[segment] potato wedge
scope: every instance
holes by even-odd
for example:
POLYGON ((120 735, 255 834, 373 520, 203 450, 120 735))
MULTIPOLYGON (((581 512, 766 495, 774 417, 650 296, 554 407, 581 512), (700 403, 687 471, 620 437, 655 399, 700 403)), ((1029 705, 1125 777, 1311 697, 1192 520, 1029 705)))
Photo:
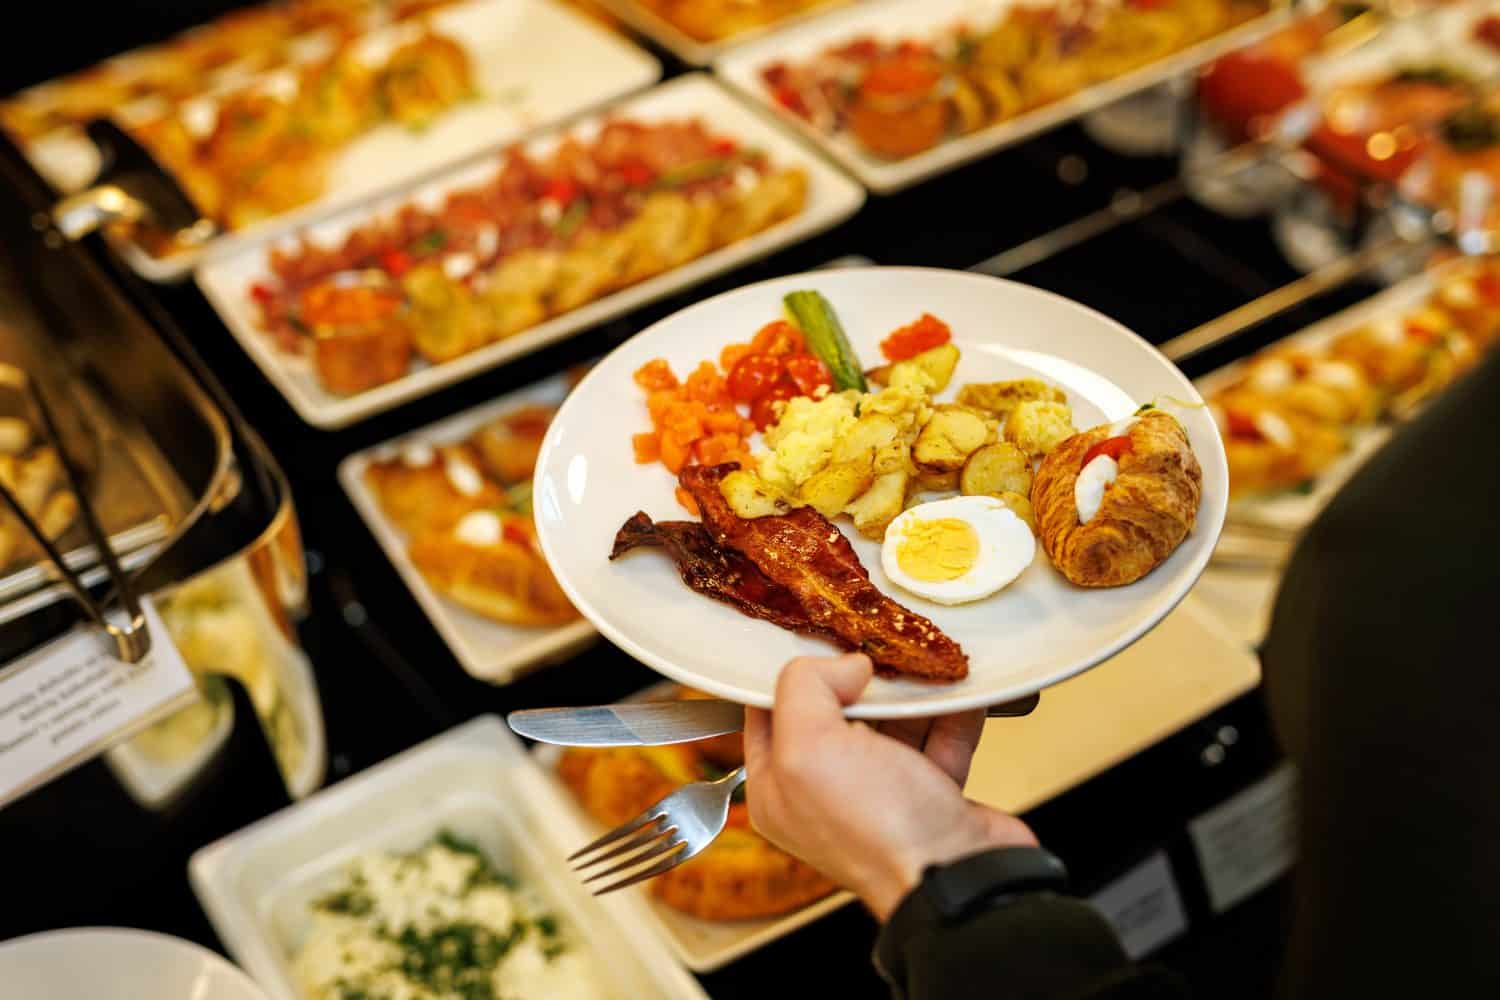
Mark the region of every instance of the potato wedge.
POLYGON ((909 493, 931 492, 929 493, 953 492, 958 489, 960 470, 956 469, 944 471, 927 469, 919 467, 916 475, 912 477, 908 487, 909 493))
POLYGON ((960 387, 955 402, 983 410, 1003 420, 1019 403, 1031 400, 1049 402, 1066 403, 1066 393, 1038 379, 1022 379, 989 383, 971 383, 960 387))
POLYGON ((1036 534, 1037 529, 1033 507, 1028 496, 1013 492, 1003 492, 996 497, 1031 527, 1032 533, 1036 534))
POLYGON ((896 440, 901 432, 897 422, 887 415, 872 413, 859 418, 849 432, 835 443, 830 459, 830 463, 873 462, 878 452, 896 440))
POLYGON ((1029 460, 1023 452, 1010 442, 996 442, 982 447, 971 455, 961 471, 959 489, 963 495, 997 495, 1007 492, 1029 495, 1033 476, 1029 460))
POLYGON ((780 490, 763 481, 753 473, 743 470, 735 470, 724 477, 720 484, 720 493, 737 516, 748 519, 787 513, 800 504, 780 490))
POLYGON ((856 527, 864 536, 878 541, 883 539, 887 526, 903 511, 909 475, 904 469, 876 476, 868 489, 845 507, 845 512, 851 516, 856 527))
POLYGON ((962 407, 943 406, 938 408, 916 439, 912 451, 913 459, 919 468, 937 472, 960 470, 972 453, 991 440, 994 427, 974 411, 962 407))
POLYGON ((834 518, 849 504, 871 486, 874 478, 872 466, 868 460, 862 462, 832 463, 803 483, 798 492, 798 499, 811 506, 826 517, 834 518))
POLYGON ((1030 400, 1019 403, 1011 412, 1005 424, 1004 439, 1013 444, 1030 458, 1037 458, 1045 455, 1065 439, 1076 433, 1072 423, 1071 408, 1064 403, 1030 400))
POLYGON ((883 387, 889 385, 897 371, 915 369, 921 371, 932 384, 931 393, 937 393, 946 388, 960 359, 960 350, 952 343, 939 346, 900 362, 883 365, 865 372, 866 382, 883 387))

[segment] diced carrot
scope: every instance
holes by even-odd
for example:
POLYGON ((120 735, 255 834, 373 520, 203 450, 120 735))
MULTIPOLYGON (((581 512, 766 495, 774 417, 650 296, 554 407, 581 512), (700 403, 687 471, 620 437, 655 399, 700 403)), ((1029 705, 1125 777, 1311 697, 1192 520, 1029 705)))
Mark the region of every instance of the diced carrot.
POLYGON ((688 376, 685 386, 688 398, 706 404, 719 402, 728 395, 724 379, 719 373, 712 362, 704 361, 688 376))
POLYGON ((752 347, 748 344, 730 344, 723 349, 720 354, 720 367, 726 374, 733 371, 734 367, 745 357, 752 353, 752 347))
POLYGON ((737 411, 733 409, 726 409, 708 413, 704 421, 705 426, 710 432, 719 433, 733 433, 737 435, 741 432, 743 420, 737 411))
POLYGON ((699 508, 694 498, 682 487, 678 486, 676 490, 676 498, 681 506, 694 516, 699 516, 700 512, 699 508))
POLYGON ((669 433, 663 436, 660 443, 660 458, 663 463, 674 475, 680 472, 687 462, 690 455, 689 445, 669 433))
POLYGON ((679 392, 674 389, 663 389, 650 392, 647 398, 647 408, 653 423, 658 426, 662 423, 669 408, 679 402, 679 392))
POLYGON ((700 465, 711 466, 726 461, 726 457, 738 449, 741 443, 737 434, 716 434, 699 440, 694 446, 694 452, 700 465))
POLYGON ((704 432, 702 417, 706 412, 700 409, 701 405, 683 401, 679 401, 670 405, 664 413, 660 422, 660 428, 668 434, 689 442, 703 436, 704 432))
POLYGON ((634 379, 642 388, 651 391, 676 388, 679 384, 668 363, 663 359, 655 359, 648 362, 635 372, 634 379))
POLYGON ((754 434, 757 429, 753 420, 743 419, 740 424, 739 431, 742 438, 747 438, 754 434))
POLYGON ((639 464, 649 464, 658 460, 660 456, 660 435, 654 432, 636 434, 632 436, 635 460, 639 464))

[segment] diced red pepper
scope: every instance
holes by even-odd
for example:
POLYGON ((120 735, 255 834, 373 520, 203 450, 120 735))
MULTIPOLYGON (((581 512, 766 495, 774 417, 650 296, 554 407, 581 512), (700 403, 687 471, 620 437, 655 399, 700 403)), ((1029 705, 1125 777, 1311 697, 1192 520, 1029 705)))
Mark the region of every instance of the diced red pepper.
POLYGON ((1085 467, 1097 457, 1104 455, 1118 462, 1121 456, 1131 451, 1133 446, 1130 438, 1127 434, 1109 438, 1097 443, 1087 450, 1079 468, 1085 467))
POLYGON ((618 172, 621 178, 627 185, 635 187, 643 187, 649 185, 655 179, 655 175, 650 167, 639 161, 628 161, 618 166, 618 172))
POLYGON ((1475 282, 1476 288, 1481 298, 1489 305, 1500 305, 1500 275, 1486 272, 1478 277, 1475 282))
POLYGON ((414 266, 414 261, 412 255, 403 250, 393 249, 382 253, 379 258, 381 268, 389 275, 394 278, 400 278, 414 266))
POLYGON ((255 282, 250 289, 250 295, 254 301, 263 306, 269 305, 275 299, 276 295, 275 289, 267 283, 263 282, 255 282))
POLYGON ((555 201, 564 206, 571 204, 579 194, 579 188, 576 182, 566 177, 559 177, 548 180, 541 191, 541 198, 555 201))
POLYGON ((1258 440, 1262 437, 1260 430, 1251 416, 1240 411, 1228 410, 1225 415, 1226 417, 1228 436, 1232 438, 1258 440))
POLYGON ((1420 343, 1431 343, 1436 339, 1438 332, 1430 327, 1416 321, 1408 321, 1405 327, 1407 337, 1420 343))
POLYGON ((532 534, 519 520, 512 518, 506 518, 503 523, 502 530, 502 537, 507 541, 529 547, 532 543, 532 534))
POLYGON ((716 157, 727 157, 736 153, 739 149, 739 145, 735 140, 727 138, 721 138, 713 141, 709 147, 709 154, 716 157))

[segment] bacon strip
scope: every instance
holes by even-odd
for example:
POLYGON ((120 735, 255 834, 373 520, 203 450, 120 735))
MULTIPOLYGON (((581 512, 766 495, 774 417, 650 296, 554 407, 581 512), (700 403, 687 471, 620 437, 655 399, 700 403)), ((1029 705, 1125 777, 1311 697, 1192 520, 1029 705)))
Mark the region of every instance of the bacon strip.
POLYGON ((720 493, 719 482, 738 465, 731 463, 714 467, 688 466, 680 474, 680 482, 698 504, 706 528, 716 543, 740 553, 771 581, 793 593, 812 624, 835 633, 846 647, 866 653, 880 668, 906 676, 937 681, 955 681, 968 676, 968 659, 960 647, 929 620, 905 608, 881 593, 871 582, 856 552, 839 529, 812 508, 798 508, 787 514, 745 520, 734 514, 720 493))
POLYGON ((701 523, 681 521, 653 523, 649 516, 642 512, 631 517, 618 531, 610 557, 612 562, 638 546, 662 547, 673 559, 685 583, 694 590, 737 609, 748 616, 770 622, 790 631, 832 640, 847 647, 833 632, 812 622, 793 593, 768 579, 755 565, 735 550, 719 546, 701 523))

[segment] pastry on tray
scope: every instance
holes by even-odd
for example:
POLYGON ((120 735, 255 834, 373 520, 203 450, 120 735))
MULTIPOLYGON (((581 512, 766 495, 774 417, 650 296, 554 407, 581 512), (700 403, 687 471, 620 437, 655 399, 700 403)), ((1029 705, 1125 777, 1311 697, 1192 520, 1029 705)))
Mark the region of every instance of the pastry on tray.
POLYGON ((1095 427, 1067 438, 1044 458, 1035 476, 1030 497, 1043 550, 1069 582, 1086 587, 1117 587, 1137 581, 1163 562, 1192 530, 1201 498, 1202 470, 1181 426, 1169 413, 1149 408, 1128 422, 1095 427))

